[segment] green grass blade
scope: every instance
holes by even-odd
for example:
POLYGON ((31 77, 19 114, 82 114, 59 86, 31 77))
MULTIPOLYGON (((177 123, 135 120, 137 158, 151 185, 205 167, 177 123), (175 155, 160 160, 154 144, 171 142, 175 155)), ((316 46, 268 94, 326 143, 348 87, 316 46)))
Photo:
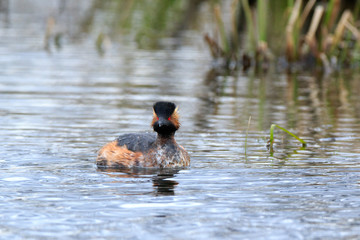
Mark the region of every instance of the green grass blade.
POLYGON ((268 5, 268 1, 266 0, 258 0, 257 3, 258 4, 257 9, 257 13, 258 37, 259 41, 266 42, 267 42, 267 21, 268 5))
POLYGON ((251 51, 255 51, 256 45, 256 40, 254 32, 255 26, 254 21, 252 17, 252 14, 251 9, 249 5, 248 0, 241 0, 242 5, 245 15, 246 22, 247 24, 247 28, 249 39, 249 47, 251 51))
POLYGON ((220 6, 218 4, 214 6, 214 13, 220 36, 222 40, 223 48, 224 52, 227 54, 229 53, 230 49, 226 33, 222 15, 221 12, 220 6))
POLYGON ((306 147, 306 142, 297 136, 286 129, 275 124, 272 124, 270 128, 270 152, 273 152, 274 135, 274 131, 275 127, 276 127, 282 130, 290 135, 302 143, 302 147, 306 147))

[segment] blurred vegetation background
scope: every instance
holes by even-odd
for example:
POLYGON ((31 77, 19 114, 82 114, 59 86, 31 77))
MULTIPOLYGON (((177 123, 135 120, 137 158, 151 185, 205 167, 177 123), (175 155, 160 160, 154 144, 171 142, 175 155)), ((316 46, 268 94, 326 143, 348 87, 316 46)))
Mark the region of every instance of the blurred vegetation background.
MULTIPOLYGON (((231 72, 240 69, 244 70, 253 69, 258 72, 263 72, 272 67, 282 71, 298 71, 319 69, 326 72, 338 71, 344 69, 360 69, 360 0, 287 0, 281 1, 259 0, 101 0, 94 0, 89 3, 86 13, 81 13, 78 29, 71 37, 75 39, 86 36, 90 38, 100 55, 106 54, 110 46, 124 41, 135 42, 138 48, 155 49, 179 46, 182 41, 182 34, 194 28, 201 29, 204 39, 203 43, 208 46, 209 52, 213 59, 213 67, 222 71, 231 72)), ((49 51, 53 45, 59 50, 64 43, 63 39, 68 30, 59 27, 61 23, 61 12, 74 2, 63 0, 58 2, 58 12, 48 17, 45 33, 45 49, 49 51)), ((9 0, 0 0, 0 12, 6 19, 6 14, 9 9, 9 0)))
POLYGON ((359 68, 360 54, 360 38, 359 23, 360 1, 316 0, 305 1, 301 0, 274 1, 262 0, 231 0, 225 1, 207 0, 189 0, 185 1, 173 0, 155 0, 99 1, 94 1, 90 11, 83 23, 84 29, 92 27, 96 10, 102 9, 109 14, 105 20, 108 31, 100 31, 96 41, 96 46, 100 53, 104 52, 104 43, 109 38, 115 40, 119 34, 125 32, 134 39, 140 48, 160 48, 163 38, 181 37, 182 31, 191 28, 201 16, 200 8, 206 5, 206 10, 210 12, 209 24, 213 30, 204 29, 205 39, 217 68, 228 70, 235 70, 241 67, 246 70, 253 65, 257 71, 266 71, 273 62, 285 70, 299 70, 319 68, 327 72, 344 68, 359 68))

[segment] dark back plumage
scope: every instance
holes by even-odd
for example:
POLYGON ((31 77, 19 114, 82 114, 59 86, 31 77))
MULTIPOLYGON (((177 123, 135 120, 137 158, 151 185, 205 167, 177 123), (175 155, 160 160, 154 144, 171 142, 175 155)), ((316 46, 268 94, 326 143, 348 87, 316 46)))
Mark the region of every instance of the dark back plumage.
POLYGON ((156 139, 156 134, 154 133, 132 133, 130 134, 126 134, 122 135, 117 138, 117 145, 120 146, 126 146, 128 150, 135 152, 147 152, 153 145, 156 139))

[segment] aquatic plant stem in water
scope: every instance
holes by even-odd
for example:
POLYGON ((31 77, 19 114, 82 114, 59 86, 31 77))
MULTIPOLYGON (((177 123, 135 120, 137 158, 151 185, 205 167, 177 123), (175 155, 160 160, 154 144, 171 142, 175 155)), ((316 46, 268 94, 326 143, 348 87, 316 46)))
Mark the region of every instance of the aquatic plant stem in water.
POLYGON ((295 138, 302 143, 302 147, 306 147, 306 143, 305 141, 301 139, 297 136, 286 129, 275 124, 272 124, 270 130, 270 152, 273 153, 274 134, 274 131, 275 127, 276 127, 282 130, 290 135, 295 138))

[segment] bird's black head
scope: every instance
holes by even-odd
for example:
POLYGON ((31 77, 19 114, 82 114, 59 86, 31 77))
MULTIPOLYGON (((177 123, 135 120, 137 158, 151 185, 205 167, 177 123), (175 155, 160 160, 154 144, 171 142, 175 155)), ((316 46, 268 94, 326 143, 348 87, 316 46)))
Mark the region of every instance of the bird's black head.
POLYGON ((175 104, 171 102, 156 102, 153 106, 154 113, 154 117, 152 123, 153 129, 160 135, 165 136, 169 136, 174 135, 175 131, 180 127, 180 125, 178 121, 178 117, 177 108, 175 104))

